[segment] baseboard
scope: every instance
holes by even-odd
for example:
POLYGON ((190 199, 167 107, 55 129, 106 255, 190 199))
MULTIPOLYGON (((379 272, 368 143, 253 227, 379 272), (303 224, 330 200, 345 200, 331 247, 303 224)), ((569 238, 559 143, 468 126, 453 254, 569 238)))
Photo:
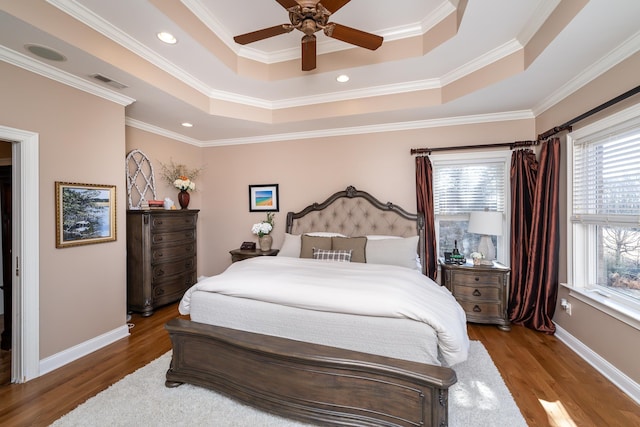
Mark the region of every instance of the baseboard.
POLYGON ((592 350, 561 327, 555 324, 556 328, 555 336, 561 341, 569 347, 582 358, 637 403, 640 404, 640 385, 592 350))
POLYGON ((39 376, 43 375, 63 366, 114 342, 125 337, 129 336, 129 330, 127 324, 101 335, 58 353, 44 359, 40 360, 39 369, 39 376))

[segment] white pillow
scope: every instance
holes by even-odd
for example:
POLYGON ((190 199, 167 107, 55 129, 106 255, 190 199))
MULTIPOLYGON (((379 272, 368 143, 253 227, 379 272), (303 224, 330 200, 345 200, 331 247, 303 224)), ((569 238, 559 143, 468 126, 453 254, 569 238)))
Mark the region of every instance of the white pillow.
POLYGON ((305 233, 305 235, 317 237, 348 237, 345 235, 340 233, 334 232, 308 232, 310 233, 305 233))
POLYGON ((290 257, 299 258, 301 250, 301 235, 293 235, 285 232, 285 239, 281 248, 277 256, 290 257))
POLYGON ((366 249, 366 263, 395 265, 413 269, 418 269, 416 264, 417 246, 419 238, 418 235, 406 238, 399 238, 375 239, 367 240, 366 249))
POLYGON ((376 240, 395 239, 399 239, 403 238, 401 236, 385 235, 368 235, 366 236, 368 240, 376 240))

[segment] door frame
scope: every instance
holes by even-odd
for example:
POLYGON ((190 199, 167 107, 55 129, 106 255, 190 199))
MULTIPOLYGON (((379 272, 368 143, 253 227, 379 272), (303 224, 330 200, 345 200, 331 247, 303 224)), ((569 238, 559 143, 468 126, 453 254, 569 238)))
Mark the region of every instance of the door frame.
POLYGON ((21 383, 38 377, 40 372, 39 335, 39 135, 33 132, 7 127, 0 125, 0 139, 12 142, 12 231, 13 235, 12 250, 12 264, 15 268, 12 281, 13 293, 12 309, 13 313, 12 358, 11 381, 15 383, 21 383))

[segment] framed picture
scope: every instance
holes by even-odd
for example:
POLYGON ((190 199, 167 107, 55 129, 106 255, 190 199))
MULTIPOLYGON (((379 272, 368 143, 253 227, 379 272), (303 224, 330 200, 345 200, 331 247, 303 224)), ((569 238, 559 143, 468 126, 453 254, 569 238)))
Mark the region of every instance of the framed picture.
POLYGON ((56 202, 56 247, 60 248, 81 245, 107 242, 116 240, 116 185, 99 185, 59 182, 55 182, 56 202))
POLYGON ((278 184, 271 184, 269 185, 249 185, 249 208, 250 212, 279 212, 278 184))

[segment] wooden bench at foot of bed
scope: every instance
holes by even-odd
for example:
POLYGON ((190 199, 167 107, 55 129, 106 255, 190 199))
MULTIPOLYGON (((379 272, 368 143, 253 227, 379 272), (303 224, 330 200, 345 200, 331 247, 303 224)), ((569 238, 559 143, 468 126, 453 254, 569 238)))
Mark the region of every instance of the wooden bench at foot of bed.
POLYGON ((452 369, 363 353, 209 325, 182 319, 174 319, 165 324, 173 344, 173 358, 166 376, 166 387, 174 387, 186 383, 209 388, 269 412, 290 418, 322 425, 381 426, 446 426, 448 421, 448 388, 456 382, 456 375, 452 369))

